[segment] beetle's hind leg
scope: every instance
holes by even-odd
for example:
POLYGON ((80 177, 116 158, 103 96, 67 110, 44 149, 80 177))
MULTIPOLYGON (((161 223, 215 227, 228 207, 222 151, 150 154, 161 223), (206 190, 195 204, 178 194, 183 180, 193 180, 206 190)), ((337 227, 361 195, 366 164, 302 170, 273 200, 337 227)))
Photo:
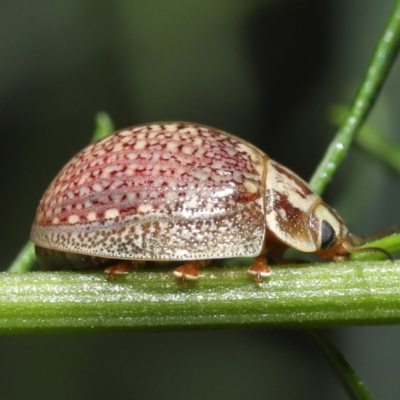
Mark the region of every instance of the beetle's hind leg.
POLYGON ((144 267, 147 263, 147 261, 137 260, 113 260, 113 261, 106 269, 105 267, 104 273, 108 274, 107 279, 107 280, 111 280, 115 279, 115 275, 124 275, 128 274, 131 270, 132 269, 140 268, 144 267))
POLYGON ((129 273, 130 271, 130 267, 129 262, 125 261, 124 261, 113 264, 106 268, 105 267, 104 273, 108 274, 107 276, 107 280, 111 280, 115 279, 115 275, 125 275, 129 273))

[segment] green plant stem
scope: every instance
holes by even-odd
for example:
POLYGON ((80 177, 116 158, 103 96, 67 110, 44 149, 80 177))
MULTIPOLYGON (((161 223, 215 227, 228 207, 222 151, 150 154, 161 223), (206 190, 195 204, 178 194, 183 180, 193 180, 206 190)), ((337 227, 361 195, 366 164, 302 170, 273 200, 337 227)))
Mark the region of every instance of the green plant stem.
POLYGON ((226 268, 208 267, 201 271, 202 279, 179 286, 168 267, 158 271, 137 270, 114 281, 107 281, 104 273, 68 272, 34 272, 27 274, 14 274, 4 273, 0 275, 0 333, 15 333, 123 330, 212 329, 232 327, 248 328, 261 327, 265 328, 280 327, 301 328, 400 323, 400 262, 364 262, 315 264, 307 266, 274 267, 272 278, 259 285, 255 284, 242 267, 226 268))
POLYGON ((311 329, 306 331, 312 339, 328 362, 334 371, 351 398, 355 400, 373 400, 373 397, 368 390, 361 378, 357 375, 337 348, 328 337, 320 329, 311 329))
POLYGON ((364 122, 376 99, 385 80, 389 73, 398 53, 400 42, 400 1, 397 0, 386 27, 381 37, 375 50, 364 78, 349 111, 336 136, 328 148, 323 159, 317 168, 310 182, 310 186, 316 193, 321 194, 331 179, 346 153, 360 127, 364 122))

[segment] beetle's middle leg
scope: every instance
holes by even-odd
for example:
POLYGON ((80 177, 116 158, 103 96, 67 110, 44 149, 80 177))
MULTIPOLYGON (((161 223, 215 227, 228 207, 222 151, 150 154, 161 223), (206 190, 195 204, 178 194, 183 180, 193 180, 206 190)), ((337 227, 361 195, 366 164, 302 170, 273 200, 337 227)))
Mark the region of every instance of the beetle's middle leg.
POLYGON ((271 275, 271 271, 267 262, 265 254, 265 249, 263 249, 263 251, 256 257, 255 258, 254 262, 247 270, 249 274, 254 275, 254 281, 258 283, 262 282, 262 278, 267 277, 271 275))
POLYGON ((278 263, 285 263, 286 260, 282 257, 287 248, 288 247, 276 238, 271 233, 267 231, 266 238, 261 253, 256 257, 254 262, 248 269, 248 273, 255 276, 254 279, 255 282, 262 282, 262 277, 267 277, 271 275, 271 271, 266 258, 266 250, 268 250, 268 257, 278 263))
POLYGON ((196 280, 199 278, 198 269, 201 267, 206 266, 211 263, 211 260, 190 260, 192 261, 187 261, 183 264, 177 268, 173 271, 174 276, 180 279, 180 284, 184 284, 186 279, 187 280, 196 280))

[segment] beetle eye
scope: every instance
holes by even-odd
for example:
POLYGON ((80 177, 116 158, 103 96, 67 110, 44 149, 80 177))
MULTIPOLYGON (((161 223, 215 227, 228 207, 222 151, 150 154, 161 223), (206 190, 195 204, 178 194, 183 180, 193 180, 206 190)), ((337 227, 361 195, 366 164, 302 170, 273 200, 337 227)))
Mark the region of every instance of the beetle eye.
POLYGON ((336 238, 336 236, 335 232, 333 228, 327 221, 323 220, 321 226, 321 250, 326 250, 330 248, 333 244, 336 238))

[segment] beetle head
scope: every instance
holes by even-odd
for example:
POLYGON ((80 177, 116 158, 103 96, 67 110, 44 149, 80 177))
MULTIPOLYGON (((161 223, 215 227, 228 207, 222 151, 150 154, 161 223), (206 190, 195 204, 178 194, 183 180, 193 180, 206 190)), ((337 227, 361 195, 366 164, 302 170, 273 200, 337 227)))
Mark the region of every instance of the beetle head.
POLYGON ((323 258, 332 258, 336 261, 342 261, 347 258, 348 255, 356 250, 350 234, 343 221, 332 208, 331 208, 322 202, 317 204, 310 216, 310 222, 311 230, 315 238, 315 242, 317 245, 317 249, 316 254, 323 258))
POLYGON ((356 247, 356 240, 353 240, 353 236, 349 233, 347 228, 344 223, 334 210, 329 207, 324 203, 320 203, 311 215, 310 221, 314 235, 316 235, 316 243, 318 243, 319 248, 316 252, 321 258, 332 258, 336 261, 343 261, 347 259, 350 253, 373 252, 379 252, 384 254, 388 259, 392 259, 391 255, 384 249, 376 247, 364 247, 362 248, 356 247))

